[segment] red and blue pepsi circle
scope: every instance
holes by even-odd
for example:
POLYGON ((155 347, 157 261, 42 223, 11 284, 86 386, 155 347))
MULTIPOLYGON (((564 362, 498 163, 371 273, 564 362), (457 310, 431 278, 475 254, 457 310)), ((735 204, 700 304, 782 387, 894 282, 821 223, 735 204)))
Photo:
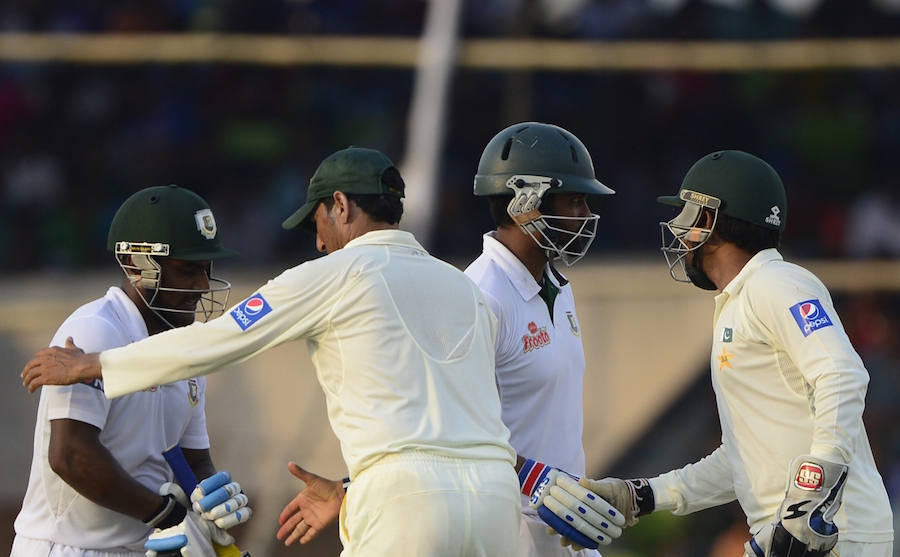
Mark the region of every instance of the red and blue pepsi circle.
POLYGON ((818 299, 812 299, 796 304, 789 309, 805 338, 817 330, 825 327, 832 326, 833 322, 824 309, 821 303, 818 299))
POLYGON ((272 311, 272 308, 261 294, 256 293, 235 307, 230 313, 232 317, 243 330, 246 330, 260 319, 272 311))

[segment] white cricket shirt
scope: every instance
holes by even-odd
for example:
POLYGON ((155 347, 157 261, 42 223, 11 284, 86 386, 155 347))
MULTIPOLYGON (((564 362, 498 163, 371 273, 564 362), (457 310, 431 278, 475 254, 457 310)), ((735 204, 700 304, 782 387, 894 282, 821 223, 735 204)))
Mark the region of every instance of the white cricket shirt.
POLYGON ((723 433, 721 447, 699 462, 650 480, 657 499, 657 508, 684 514, 737 499, 747 516, 752 534, 772 520, 784 497, 790 461, 803 453, 849 465, 849 473, 843 494, 843 502, 835 518, 842 541, 883 542, 892 540, 892 515, 883 481, 876 468, 862 419, 869 375, 845 333, 826 287, 809 271, 785 261, 776 249, 767 249, 756 254, 716 298, 711 361, 712 379, 723 433))
MULTIPOLYGON (((560 285, 548 267, 546 275, 560 290, 554 304, 553 320, 547 305, 540 295, 540 287, 523 263, 498 240, 494 231, 483 235, 483 254, 464 271, 482 290, 499 322, 496 346, 496 380, 501 400, 503 421, 510 430, 510 442, 519 455, 537 460, 579 476, 585 475, 585 457, 582 443, 583 423, 583 386, 585 363, 580 327, 576 316, 574 299, 570 285, 560 285)), ((537 514, 528 506, 526 497, 523 501, 523 512, 537 514)))
POLYGON ((478 288, 454 267, 429 255, 411 234, 397 229, 367 232, 331 254, 287 270, 219 318, 155 335, 141 342, 102 353, 100 357, 108 396, 118 396, 155 384, 208 373, 248 359, 268 349, 291 340, 305 339, 327 401, 329 418, 352 478, 386 454, 420 450, 451 457, 515 461, 507 430, 500 418, 500 404, 493 378, 496 322, 478 288))
MULTIPOLYGON (((50 469, 48 458, 51 419, 71 419, 91 424, 101 430, 99 438, 128 474, 152 491, 157 491, 162 484, 174 478, 161 452, 178 441, 184 448, 203 449, 209 448, 204 409, 205 377, 158 387, 153 386, 143 391, 111 401, 104 395, 102 381, 61 387, 49 386, 42 387, 35 432, 31 471, 22 509, 14 523, 17 535, 85 549, 108 549, 125 548, 144 552, 143 544, 153 529, 138 520, 97 505, 81 496, 50 469)), ((148 337, 146 326, 136 306, 121 289, 112 286, 104 297, 80 307, 60 326, 50 346, 64 346, 67 337, 73 337, 75 344, 87 352, 96 352, 129 344, 148 337)))

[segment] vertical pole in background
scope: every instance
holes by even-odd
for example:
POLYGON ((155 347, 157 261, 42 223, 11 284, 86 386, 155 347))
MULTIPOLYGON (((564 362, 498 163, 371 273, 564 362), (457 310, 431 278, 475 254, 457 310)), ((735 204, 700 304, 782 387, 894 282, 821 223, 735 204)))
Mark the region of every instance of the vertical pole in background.
POLYGON ((438 198, 438 177, 443 147, 449 94, 456 62, 463 0, 430 0, 421 40, 411 105, 407 122, 406 147, 403 159, 399 166, 407 186, 403 224, 403 228, 414 233, 419 241, 429 250, 432 244, 438 198))

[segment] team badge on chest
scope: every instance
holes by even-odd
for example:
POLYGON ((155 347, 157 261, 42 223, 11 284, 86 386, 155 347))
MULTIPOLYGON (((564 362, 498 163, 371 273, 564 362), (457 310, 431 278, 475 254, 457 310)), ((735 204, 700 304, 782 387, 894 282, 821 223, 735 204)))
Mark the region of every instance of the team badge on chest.
POLYGON ((533 321, 528 324, 528 331, 530 332, 522 337, 524 354, 530 352, 533 350, 541 348, 550 344, 551 339, 546 327, 539 327, 533 321))
POLYGON ((188 380, 188 395, 190 403, 192 407, 196 405, 199 401, 199 388, 198 383, 196 379, 193 378, 188 380))
POLYGON ((566 314, 570 327, 571 332, 577 337, 580 337, 580 330, 574 314, 571 312, 567 311, 566 314))

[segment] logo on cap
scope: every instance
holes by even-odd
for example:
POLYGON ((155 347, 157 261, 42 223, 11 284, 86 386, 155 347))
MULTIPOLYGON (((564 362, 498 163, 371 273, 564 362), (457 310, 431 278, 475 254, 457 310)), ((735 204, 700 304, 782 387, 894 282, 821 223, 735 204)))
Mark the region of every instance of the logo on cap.
POLYGON ((780 209, 777 205, 770 208, 771 214, 765 218, 765 222, 774 226, 781 226, 781 219, 779 215, 780 213, 780 209))
POLYGON ((197 226, 197 228, 204 237, 208 239, 212 239, 216 237, 217 227, 211 209, 200 209, 195 214, 195 219, 197 226))

